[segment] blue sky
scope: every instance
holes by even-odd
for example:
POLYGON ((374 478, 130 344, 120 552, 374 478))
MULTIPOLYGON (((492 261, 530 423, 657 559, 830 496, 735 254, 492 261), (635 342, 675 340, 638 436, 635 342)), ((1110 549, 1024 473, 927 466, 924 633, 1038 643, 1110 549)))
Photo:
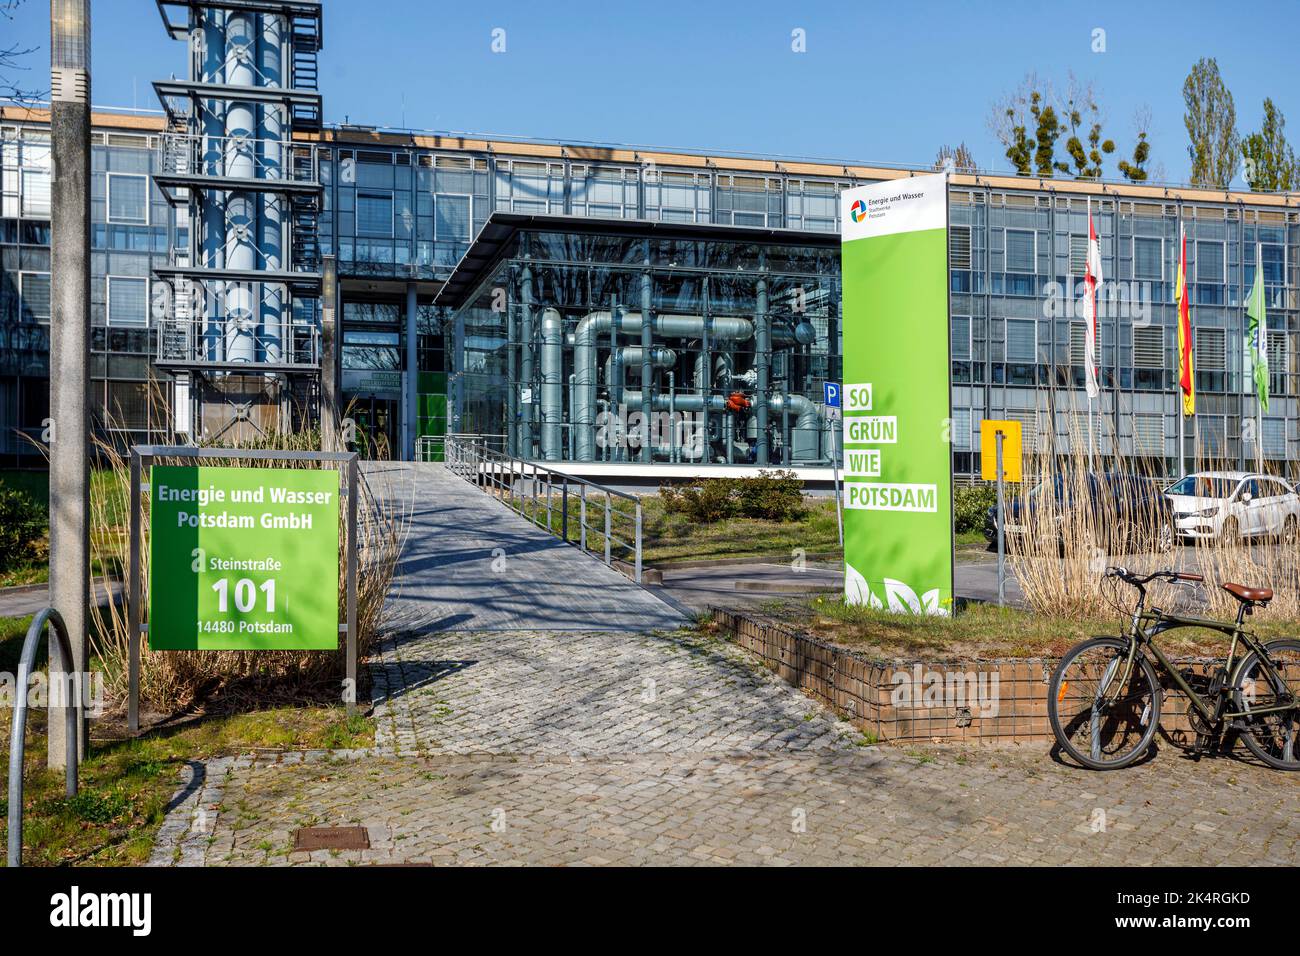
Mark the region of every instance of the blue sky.
MULTIPOLYGON (((426 0, 326 0, 326 38, 321 72, 327 119, 393 126, 911 164, 929 163, 942 143, 967 141, 981 167, 1007 168, 1002 149, 987 126, 990 105, 1032 72, 1064 89, 1070 72, 1094 84, 1106 117, 1105 129, 1123 151, 1132 144, 1134 111, 1145 104, 1152 110, 1152 166, 1180 182, 1189 172, 1180 84, 1198 57, 1216 56, 1236 101, 1239 128, 1255 130, 1267 95, 1292 119, 1290 135, 1300 145, 1300 90, 1293 58, 1300 39, 1300 6, 1292 2, 1221 3, 973 2, 892 3, 686 2, 445 3, 426 0), (506 52, 492 53, 492 30, 504 29, 506 52), (791 51, 794 29, 806 31, 806 53, 791 51), (1093 30, 1105 30, 1105 53, 1093 53, 1093 30)), ((96 104, 155 106, 150 81, 184 68, 183 47, 165 38, 152 0, 94 0, 94 97, 96 104)), ((48 0, 29 0, 14 23, 0 22, 0 32, 42 47, 31 59, 40 71, 46 62, 48 0)))

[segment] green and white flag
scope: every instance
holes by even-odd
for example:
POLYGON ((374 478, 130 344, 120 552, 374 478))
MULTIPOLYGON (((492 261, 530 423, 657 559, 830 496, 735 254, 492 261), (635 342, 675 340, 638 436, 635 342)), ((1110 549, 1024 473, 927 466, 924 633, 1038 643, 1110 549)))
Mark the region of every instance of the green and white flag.
POLYGON ((1269 405, 1269 381, 1266 309, 1261 250, 1257 247, 1256 264, 1254 282, 1247 301, 1248 328, 1246 338, 1251 357, 1256 392, 1261 409, 1267 413, 1269 405))

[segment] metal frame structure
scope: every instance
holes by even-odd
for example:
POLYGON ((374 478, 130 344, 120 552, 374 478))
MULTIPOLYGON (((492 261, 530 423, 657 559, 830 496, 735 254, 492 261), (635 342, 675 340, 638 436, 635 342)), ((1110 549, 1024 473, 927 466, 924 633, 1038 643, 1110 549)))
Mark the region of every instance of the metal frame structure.
POLYGON ((75 796, 78 788, 78 747, 71 742, 76 741, 82 722, 82 691, 80 685, 81 674, 77 668, 65 622, 59 612, 52 607, 46 607, 34 617, 28 629, 21 652, 17 676, 15 708, 11 732, 8 790, 8 838, 7 863, 9 867, 21 867, 22 845, 23 774, 25 752, 25 733, 28 708, 27 690, 40 636, 48 622, 51 634, 50 648, 58 650, 58 666, 51 660, 51 673, 62 673, 71 675, 73 706, 64 701, 65 731, 69 743, 66 753, 65 772, 67 797, 75 796))
POLYGON ((349 715, 355 712, 357 677, 357 514, 359 456, 354 452, 326 452, 179 446, 133 446, 130 458, 130 494, 128 578, 128 727, 134 733, 139 727, 140 634, 148 634, 148 622, 143 619, 141 593, 142 497, 150 486, 143 480, 143 467, 159 458, 177 458, 199 460, 228 459, 251 459, 261 461, 304 461, 346 464, 346 475, 341 476, 344 486, 340 493, 347 497, 346 555, 346 622, 339 624, 339 631, 346 634, 346 704, 349 715))
POLYGON ((506 435, 448 434, 444 440, 445 465, 450 471, 491 495, 523 517, 569 544, 576 543, 580 550, 601 558, 607 566, 613 566, 615 545, 631 553, 634 581, 643 584, 643 506, 638 496, 580 478, 488 446, 489 441, 504 445, 506 435), (618 537, 615 519, 632 522, 632 541, 618 537), (602 510, 603 523, 595 528, 588 523, 588 507, 593 504, 602 510), (570 538, 570 503, 577 498, 577 541, 570 538), (588 548, 588 532, 594 532, 602 541, 603 554, 588 548), (632 514, 616 508, 615 501, 632 502, 632 514))
POLYGON ((296 303, 321 295, 319 220, 324 195, 314 146, 294 139, 296 134, 318 132, 323 124, 317 57, 323 41, 322 11, 318 0, 156 0, 168 36, 189 43, 188 79, 159 81, 153 85, 166 115, 155 182, 169 205, 188 210, 190 225, 188 247, 172 249, 168 264, 155 270, 155 276, 173 291, 165 313, 161 316, 155 364, 174 373, 192 407, 187 417, 194 439, 210 438, 203 409, 208 401, 231 406, 211 425, 221 431, 246 424, 256 432, 292 429, 293 399, 304 397, 319 385, 320 335, 314 307, 305 318, 296 303), (248 376, 262 376, 269 384, 254 404, 280 407, 277 413, 252 416, 247 407, 248 376))

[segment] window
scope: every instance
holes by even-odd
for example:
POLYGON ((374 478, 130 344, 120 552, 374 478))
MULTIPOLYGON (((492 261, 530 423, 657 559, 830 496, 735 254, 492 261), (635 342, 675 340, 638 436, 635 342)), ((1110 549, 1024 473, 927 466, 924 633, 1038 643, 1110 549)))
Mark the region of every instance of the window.
POLYGON ((1225 275, 1224 250, 1224 243, 1215 241, 1196 241, 1196 282, 1201 283, 1223 283, 1225 275))
POLYGON ((1197 415, 1197 432, 1200 443, 1200 455, 1209 460, 1224 460, 1227 454, 1226 435, 1226 419, 1220 415, 1197 415))
POLYGON ((1070 235, 1069 240, 1069 272, 1070 276, 1085 277, 1088 251, 1088 236, 1070 235))
POLYGON ((1032 320, 1021 320, 1007 319, 1006 324, 1006 361, 1018 363, 1032 363, 1036 361, 1036 323, 1032 320))
POLYGON ((1225 333, 1224 329, 1208 328, 1199 328, 1194 330, 1194 367, 1199 371, 1225 371, 1225 333))
POLYGON ((109 276, 107 280, 107 324, 113 326, 143 326, 148 324, 148 280, 144 278, 109 276))
POLYGON ((971 410, 964 408, 953 408, 952 413, 952 443, 955 449, 968 451, 972 449, 971 410))
POLYGON ((952 269, 959 270, 969 270, 971 266, 971 226, 954 225, 950 229, 950 264, 952 269))
POLYGON ((955 360, 968 360, 971 356, 971 325, 970 318, 965 316, 954 316, 952 320, 951 335, 951 357, 955 360))
POLYGON ((361 236, 380 237, 391 237, 393 233, 393 199, 391 195, 357 193, 356 205, 357 234, 361 236))
POLYGON ((1270 330, 1267 337, 1268 366, 1270 381, 1270 393, 1275 394, 1284 394, 1288 392, 1286 346, 1288 337, 1286 332, 1281 330, 1270 330))
MULTIPOLYGON (((1286 419, 1264 418, 1262 425, 1263 451, 1265 457, 1272 459, 1286 459, 1286 419)), ((1279 490, 1275 494, 1282 494, 1286 493, 1279 490)))
POLYGON ((464 242, 470 241, 470 198, 462 196, 437 195, 435 206, 435 238, 439 240, 454 240, 464 242))
POLYGON ((1150 238, 1134 237, 1133 242, 1133 274, 1135 279, 1141 279, 1159 281, 1163 280, 1163 240, 1159 238, 1150 238))
POLYGON ((48 133, 24 130, 19 145, 21 155, 20 170, 21 216, 29 218, 46 219, 50 217, 51 181, 51 153, 48 133))
POLYGON ((32 322, 49 323, 51 314, 51 286, 49 273, 20 273, 20 290, 21 312, 23 321, 32 322))
POLYGON ((1165 452, 1165 418, 1162 414, 1138 413, 1133 417, 1134 435, 1134 453, 1139 456, 1163 457, 1165 452))
POLYGON ((108 222, 114 223, 144 225, 148 223, 148 176, 136 174, 108 173, 107 181, 108 222))
POLYGON ((1036 233, 1030 230, 1017 230, 1007 229, 1006 234, 1006 272, 1031 273, 1036 272, 1036 233))
POLYGON ((1038 451, 1038 413, 1034 410, 1006 410, 1005 419, 1020 422, 1022 426, 1022 452, 1034 453, 1038 451))
POLYGON ((1086 346, 1086 322, 1071 322, 1069 330, 1070 335, 1069 344, 1069 364, 1078 367, 1083 367, 1087 365, 1086 346))
POLYGON ((1134 368, 1164 369, 1164 338, 1163 329, 1158 326, 1143 326, 1132 328, 1133 348, 1133 364, 1134 368))

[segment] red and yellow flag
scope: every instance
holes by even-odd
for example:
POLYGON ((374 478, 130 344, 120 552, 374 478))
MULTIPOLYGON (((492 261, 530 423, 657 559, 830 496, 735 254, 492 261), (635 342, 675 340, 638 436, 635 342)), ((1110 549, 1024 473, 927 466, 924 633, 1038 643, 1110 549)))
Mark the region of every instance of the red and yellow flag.
POLYGON ((1178 321, 1179 386, 1182 395, 1184 416, 1192 416, 1195 412, 1195 397, 1193 351, 1193 342, 1186 282, 1186 242, 1185 233, 1180 225, 1180 249, 1177 275, 1174 293, 1178 309, 1178 321))

